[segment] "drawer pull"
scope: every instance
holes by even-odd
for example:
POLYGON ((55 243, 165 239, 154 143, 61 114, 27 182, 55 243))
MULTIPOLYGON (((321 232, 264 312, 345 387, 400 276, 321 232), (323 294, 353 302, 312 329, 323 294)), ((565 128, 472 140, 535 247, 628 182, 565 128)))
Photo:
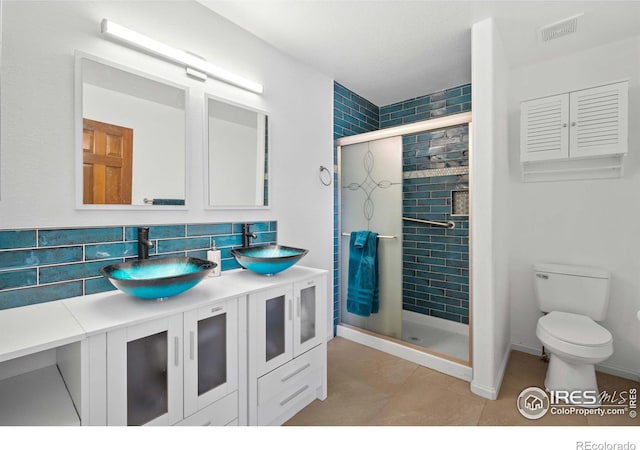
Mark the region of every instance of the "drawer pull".
POLYGON ((311 366, 311 363, 306 363, 306 364, 300 367, 293 372, 285 376, 281 379, 281 382, 284 382, 290 379, 296 375, 302 372, 311 366))
POLYGON ((280 402, 280 406, 283 406, 289 402, 302 393, 309 388, 309 385, 306 385, 301 388, 280 402))
POLYGON ((211 309, 211 313, 213 313, 223 310, 223 307, 221 306, 217 307, 215 307, 211 309))

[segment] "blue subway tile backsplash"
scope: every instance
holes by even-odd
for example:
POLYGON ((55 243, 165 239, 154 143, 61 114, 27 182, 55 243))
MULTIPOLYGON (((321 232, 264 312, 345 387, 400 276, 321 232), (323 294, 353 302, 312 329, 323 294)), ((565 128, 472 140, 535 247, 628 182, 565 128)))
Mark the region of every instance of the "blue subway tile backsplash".
POLYGON ((123 232, 122 227, 111 227, 107 228, 94 228, 64 229, 38 230, 38 247, 57 246, 103 242, 109 242, 122 241, 123 237, 123 232))
MULTIPOLYGON (((0 230, 0 309, 4 309, 113 290, 112 284, 98 273, 100 267, 137 257, 137 226, 115 226, 111 227, 87 227, 54 229, 0 230)), ((221 250, 223 271, 240 267, 230 253, 231 248, 242 245, 241 224, 227 223, 150 225, 149 237, 155 245, 150 250, 150 256, 190 256, 206 259, 206 254, 213 240, 221 250)), ((255 223, 251 229, 258 235, 253 244, 277 243, 277 223, 273 221, 255 223)))
POLYGON ((0 249, 29 248, 36 246, 36 230, 0 230, 0 249))
POLYGON ((0 267, 9 269, 36 266, 50 264, 63 263, 77 261, 82 261, 82 247, 78 246, 72 247, 59 247, 39 249, 33 249, 17 250, 13 251, 7 250, 0 251, 0 267))
POLYGON ((232 224, 226 223, 228 224, 187 224, 187 236, 217 235, 230 234, 232 233, 232 224))
POLYGON ((16 288, 35 285, 37 284, 37 271, 34 267, 29 269, 0 272, 0 290, 16 288))
POLYGON ((67 298, 82 295, 83 291, 83 281, 74 281, 72 282, 60 283, 6 291, 0 291, 0 309, 6 309, 67 298))

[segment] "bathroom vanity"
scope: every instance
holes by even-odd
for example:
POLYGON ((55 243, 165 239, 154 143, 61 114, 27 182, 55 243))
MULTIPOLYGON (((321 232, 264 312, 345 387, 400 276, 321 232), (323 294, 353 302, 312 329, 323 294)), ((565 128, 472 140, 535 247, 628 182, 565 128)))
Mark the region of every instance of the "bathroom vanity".
POLYGON ((242 269, 227 271, 221 276, 209 278, 183 294, 160 301, 138 299, 118 291, 90 295, 0 311, 0 425, 280 425, 315 399, 325 400, 327 393, 326 338, 326 271, 298 266, 272 277, 264 277, 242 269))

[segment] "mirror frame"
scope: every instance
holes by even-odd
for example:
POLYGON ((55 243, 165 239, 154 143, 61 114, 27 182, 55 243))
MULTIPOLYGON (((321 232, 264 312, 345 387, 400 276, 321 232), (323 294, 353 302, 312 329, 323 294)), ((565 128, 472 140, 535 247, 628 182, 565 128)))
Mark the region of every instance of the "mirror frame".
POLYGON ((75 100, 74 110, 75 142, 74 141, 75 201, 77 210, 136 210, 150 211, 189 210, 189 156, 190 152, 189 137, 189 122, 190 93, 188 87, 112 61, 77 50, 74 55, 74 70, 75 76, 74 80, 75 100), (101 64, 184 91, 185 100, 184 129, 185 134, 184 139, 184 183, 185 205, 161 205, 87 204, 83 202, 83 84, 82 59, 86 59, 101 64))
POLYGON ((273 199, 272 192, 272 170, 271 163, 272 159, 271 150, 271 138, 272 134, 270 131, 271 120, 267 111, 230 100, 226 98, 206 93, 204 94, 204 115, 203 119, 204 131, 203 136, 204 148, 204 188, 205 210, 268 210, 272 208, 273 199), (209 99, 267 116, 266 135, 266 148, 265 155, 266 159, 267 189, 267 205, 212 205, 210 195, 210 178, 209 166, 210 162, 209 139, 209 99))

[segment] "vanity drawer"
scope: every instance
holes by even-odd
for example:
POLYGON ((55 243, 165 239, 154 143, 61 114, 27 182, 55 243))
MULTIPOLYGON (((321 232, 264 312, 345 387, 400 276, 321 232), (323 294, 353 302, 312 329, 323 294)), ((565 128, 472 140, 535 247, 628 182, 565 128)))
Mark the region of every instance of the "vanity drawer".
POLYGON ((291 392, 291 387, 300 385, 300 381, 313 372, 322 368, 324 364, 322 346, 318 346, 314 348, 258 379, 258 405, 262 405, 270 402, 273 397, 280 395, 283 391, 291 392))
POLYGON ((297 378, 295 383, 288 383, 286 387, 271 397, 269 401, 258 406, 258 425, 280 425, 290 418, 314 400, 317 396, 317 390, 322 384, 323 372, 319 367, 311 372, 297 378))
POLYGON ((234 391, 221 399, 197 412, 178 423, 179 426, 218 426, 231 425, 235 420, 237 423, 238 411, 238 392, 234 391))

